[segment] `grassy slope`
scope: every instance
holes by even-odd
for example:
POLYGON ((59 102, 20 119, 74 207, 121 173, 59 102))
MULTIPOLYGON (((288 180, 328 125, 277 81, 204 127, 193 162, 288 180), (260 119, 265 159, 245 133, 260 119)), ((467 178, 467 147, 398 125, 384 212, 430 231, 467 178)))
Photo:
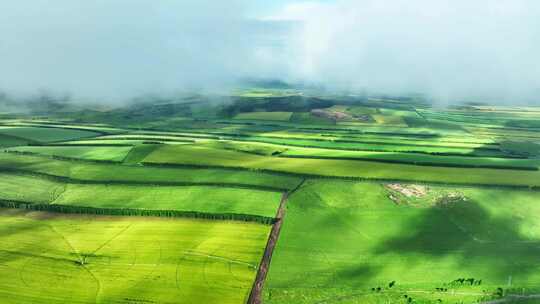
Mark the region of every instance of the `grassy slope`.
POLYGON ((131 147, 127 146, 107 147, 85 146, 28 146, 8 149, 11 151, 27 152, 50 156, 55 156, 93 160, 104 160, 121 162, 131 150, 131 147))
POLYGON ((34 141, 43 142, 49 142, 75 139, 87 137, 92 137, 100 135, 94 132, 70 129, 50 128, 28 127, 0 127, 0 134, 3 134, 20 137, 34 141))
POLYGON ((222 303, 244 304, 250 290, 269 230, 268 226, 246 223, 178 219, 170 220, 147 218, 60 216, 44 213, 26 213, 2 209, 0 213, 0 296, 2 303, 45 303, 49 304, 74 303, 222 303), (86 256, 84 267, 76 263, 86 256))
POLYGON ((329 181, 310 181, 290 198, 286 218, 273 259, 265 291, 266 303, 316 303, 340 299, 340 303, 402 303, 406 293, 418 301, 444 299, 443 303, 454 303, 461 300, 471 304, 484 289, 492 292, 499 286, 506 288, 508 276, 512 276, 514 288, 537 288, 540 283, 540 268, 535 261, 540 252, 540 227, 536 220, 540 212, 537 202, 538 192, 500 190, 440 188, 461 191, 469 198, 466 203, 448 208, 398 206, 388 199, 386 191, 379 184, 329 181), (482 286, 449 286, 444 284, 461 277, 482 279, 482 286), (434 292, 439 287, 454 289, 456 294, 434 292), (383 293, 371 292, 373 287, 383 287, 383 293), (393 289, 387 289, 388 283, 395 280, 397 284, 393 289))
POLYGON ((363 161, 308 159, 280 158, 268 157, 224 150, 193 146, 164 146, 149 155, 143 162, 150 163, 159 163, 205 165, 232 167, 240 167, 250 169, 262 169, 302 174, 312 174, 328 176, 339 176, 365 178, 396 179, 416 181, 460 183, 535 186, 540 186, 540 171, 525 171, 509 170, 424 167, 420 169, 413 165, 378 163, 363 161))

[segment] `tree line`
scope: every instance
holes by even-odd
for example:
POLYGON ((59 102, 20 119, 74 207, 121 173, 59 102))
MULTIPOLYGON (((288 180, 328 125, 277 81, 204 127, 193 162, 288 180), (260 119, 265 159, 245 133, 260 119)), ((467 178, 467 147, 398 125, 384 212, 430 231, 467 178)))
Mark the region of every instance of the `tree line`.
POLYGON ((250 214, 230 213, 212 213, 192 211, 168 210, 135 209, 133 208, 102 208, 92 207, 74 206, 55 204, 31 204, 26 202, 11 200, 0 200, 0 207, 7 208, 15 208, 38 211, 69 214, 105 215, 118 216, 149 216, 158 217, 207 219, 214 220, 228 220, 248 222, 253 222, 267 225, 271 225, 275 223, 275 218, 271 217, 250 214))

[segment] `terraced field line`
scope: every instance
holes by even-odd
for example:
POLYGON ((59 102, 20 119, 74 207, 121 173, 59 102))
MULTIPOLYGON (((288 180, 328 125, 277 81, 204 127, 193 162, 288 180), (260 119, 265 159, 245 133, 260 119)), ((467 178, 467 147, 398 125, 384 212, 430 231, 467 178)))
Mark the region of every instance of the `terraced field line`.
POLYGON ((264 284, 268 271, 274 249, 280 234, 281 227, 286 211, 286 206, 288 199, 288 197, 302 186, 306 179, 303 179, 295 188, 288 192, 283 193, 279 207, 276 216, 276 221, 273 226, 269 236, 265 250, 252 288, 248 299, 247 304, 262 304, 262 297, 261 297, 264 284))

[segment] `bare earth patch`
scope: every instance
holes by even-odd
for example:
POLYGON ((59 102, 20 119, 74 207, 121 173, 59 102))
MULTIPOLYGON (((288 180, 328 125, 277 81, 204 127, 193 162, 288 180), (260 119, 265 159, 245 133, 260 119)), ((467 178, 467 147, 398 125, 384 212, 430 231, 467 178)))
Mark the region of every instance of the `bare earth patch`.
POLYGON ((392 200, 396 204, 401 205, 405 204, 420 207, 427 207, 432 206, 447 207, 461 201, 467 201, 467 199, 461 192, 453 190, 439 190, 424 185, 412 184, 388 183, 383 185, 388 191, 388 198, 392 200))
POLYGON ((428 192, 428 187, 423 185, 411 184, 406 184, 392 183, 390 184, 386 184, 385 187, 390 190, 401 193, 407 197, 421 197, 425 196, 428 192))

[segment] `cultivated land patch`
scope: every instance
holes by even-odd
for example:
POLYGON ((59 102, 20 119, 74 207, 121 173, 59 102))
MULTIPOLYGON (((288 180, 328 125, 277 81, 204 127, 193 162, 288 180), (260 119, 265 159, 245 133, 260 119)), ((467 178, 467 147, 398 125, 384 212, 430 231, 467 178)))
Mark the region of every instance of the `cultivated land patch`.
POLYGON ((220 186, 168 186, 133 184, 70 183, 69 180, 58 180, 36 176, 0 173, 0 199, 7 201, 11 200, 20 202, 101 208, 120 209, 124 208, 137 209, 190 211, 213 213, 226 213, 249 214, 271 217, 275 215, 281 196, 281 192, 243 188, 239 188, 220 186), (30 191, 22 190, 29 185, 32 185, 30 191))
POLYGON ((291 117, 292 113, 293 112, 246 112, 248 113, 243 113, 237 114, 234 118, 234 119, 245 120, 258 120, 281 121, 289 121, 291 117))
POLYGON ((28 144, 28 140, 26 140, 22 138, 0 134, 0 148, 19 146, 28 144))
POLYGON ((476 188, 457 188, 453 187, 394 185, 399 191, 410 190, 411 197, 429 197, 429 191, 440 193, 461 193, 466 199, 443 205, 425 203, 423 208, 405 204, 396 205, 390 198, 384 186, 376 183, 368 183, 325 181, 308 181, 289 199, 287 215, 274 255, 265 291, 265 303, 334 303, 337 299, 341 303, 407 303, 406 295, 416 303, 437 303, 439 298, 444 303, 472 303, 481 299, 497 298, 497 287, 513 292, 536 293, 540 284, 540 269, 535 261, 540 249, 540 227, 535 220, 540 213, 540 208, 537 203, 538 192, 476 188), (473 283, 463 280, 473 278, 473 283))
POLYGON ((53 159, 45 157, 30 155, 19 155, 11 153, 0 153, 0 170, 4 171, 43 174, 63 177, 75 180, 100 182, 105 184, 118 182, 127 183, 139 183, 153 185, 164 185, 207 184, 229 186, 242 186, 248 188, 284 191, 294 188, 300 182, 302 178, 243 170, 233 170, 225 168, 201 168, 179 167, 170 168, 166 167, 128 166, 114 164, 85 162, 53 159))
POLYGON ((200 220, 121 217, 64 216, 47 213, 0 209, 0 297, 3 303, 63 303, 220 303, 241 304, 246 302, 269 232, 270 226, 251 223, 200 220))
POLYGON ((0 121, 0 146, 5 153, 0 153, 0 206, 12 208, 0 210, 0 278, 0 303, 244 303, 263 290, 264 303, 470 304, 485 301, 495 304, 503 297, 535 301, 540 293, 540 227, 538 222, 540 177, 538 108, 464 105, 435 110, 421 97, 312 96, 301 91, 255 89, 231 98, 227 105, 210 102, 200 95, 189 96, 177 102, 141 103, 120 109, 78 112, 50 113, 49 117, 60 117, 58 121, 18 114, 0 121), (270 261, 271 250, 265 252, 263 266, 256 270, 266 244, 278 244, 270 261), (281 197, 288 206, 275 213, 281 197))
POLYGON ((201 146, 164 146, 158 149, 145 158, 143 163, 151 165, 183 165, 229 167, 255 170, 281 172, 302 176, 341 177, 347 178, 401 180, 446 183, 479 184, 529 187, 530 186, 540 186, 540 171, 503 170, 478 168, 455 168, 427 166, 418 171, 418 166, 412 165, 384 163, 377 163, 366 161, 300 158, 278 158, 244 153, 233 151, 217 149, 201 146))
POLYGON ((89 160, 102 160, 120 162, 124 160, 132 148, 128 146, 107 147, 91 146, 28 146, 24 147, 20 147, 8 149, 7 151, 38 154, 41 155, 71 158, 77 158, 89 160))
POLYGON ((49 142, 70 140, 75 139, 89 137, 94 137, 101 134, 90 131, 70 129, 54 128, 26 127, 0 127, 0 134, 18 137, 32 141, 41 142, 49 142))

